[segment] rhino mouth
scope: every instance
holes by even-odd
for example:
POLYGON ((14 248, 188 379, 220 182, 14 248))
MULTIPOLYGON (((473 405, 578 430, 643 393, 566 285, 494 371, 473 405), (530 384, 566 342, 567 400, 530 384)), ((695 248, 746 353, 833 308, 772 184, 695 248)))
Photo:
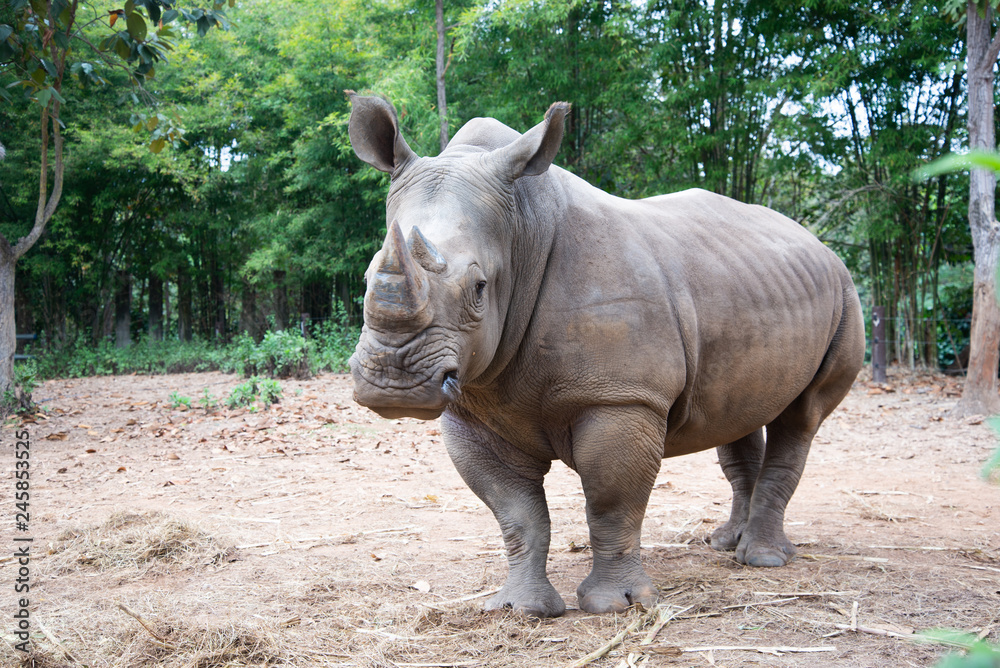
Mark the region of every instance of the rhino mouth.
POLYGON ((444 379, 442 383, 442 392, 452 401, 457 402, 461 397, 461 390, 457 375, 457 371, 449 371, 444 374, 444 379))
POLYGON ((388 419, 407 417, 429 420, 438 418, 450 403, 461 398, 461 388, 455 356, 447 349, 427 351, 426 341, 412 341, 402 347, 394 348, 384 346, 372 337, 363 335, 349 364, 354 382, 354 401, 388 419))

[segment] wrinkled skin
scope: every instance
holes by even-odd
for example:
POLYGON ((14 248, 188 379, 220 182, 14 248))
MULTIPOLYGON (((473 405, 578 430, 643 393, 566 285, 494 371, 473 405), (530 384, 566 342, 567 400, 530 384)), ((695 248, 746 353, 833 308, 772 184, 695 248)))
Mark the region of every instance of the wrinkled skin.
POLYGON ((646 505, 662 459, 715 447, 733 491, 732 517, 711 536, 714 549, 735 551, 738 562, 755 566, 783 566, 796 552, 783 531, 783 513, 802 473, 810 443, 822 421, 846 395, 863 361, 864 335, 859 300, 849 274, 835 255, 799 225, 775 212, 698 190, 635 201, 614 198, 551 164, 560 143, 567 104, 552 105, 543 122, 522 136, 491 118, 470 120, 438 158, 418 158, 400 136, 394 108, 382 99, 353 96, 351 142, 360 158, 393 176, 386 206, 389 235, 366 273, 365 326, 351 363, 357 401, 386 417, 440 418, 447 449, 464 480, 497 516, 508 552, 508 582, 486 607, 509 607, 537 617, 563 614, 566 606, 545 575, 550 522, 542 482, 552 460, 560 459, 579 474, 585 494, 594 566, 577 591, 580 609, 600 613, 656 603, 657 591, 640 564, 640 533, 646 505))

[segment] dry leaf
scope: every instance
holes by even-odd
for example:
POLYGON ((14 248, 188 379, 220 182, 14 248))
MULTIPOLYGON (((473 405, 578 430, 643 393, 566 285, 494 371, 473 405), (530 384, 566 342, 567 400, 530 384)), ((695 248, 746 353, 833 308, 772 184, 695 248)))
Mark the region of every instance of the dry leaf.
POLYGON ((68 432, 55 432, 45 436, 45 440, 59 441, 63 441, 67 440, 68 436, 68 432))

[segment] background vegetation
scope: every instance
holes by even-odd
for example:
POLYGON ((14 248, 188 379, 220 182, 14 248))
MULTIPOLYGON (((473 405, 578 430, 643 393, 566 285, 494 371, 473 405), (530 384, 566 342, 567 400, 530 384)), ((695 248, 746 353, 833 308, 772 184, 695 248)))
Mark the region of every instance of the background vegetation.
MULTIPOLYGON (((435 72, 435 6, 430 0, 242 0, 228 12, 229 30, 214 30, 201 39, 179 40, 145 85, 148 95, 125 94, 127 73, 97 60, 91 76, 79 76, 62 89, 66 168, 62 202, 36 247, 17 264, 17 331, 39 333, 40 376, 202 367, 280 375, 281 362, 253 350, 278 346, 273 331, 312 331, 297 368, 342 368, 358 323, 363 271, 385 234, 384 201, 387 179, 355 158, 347 141, 348 89, 380 93, 396 103, 408 141, 420 155, 440 151, 435 72), (156 142, 160 125, 183 129, 183 140, 156 142)), ((948 366, 967 340, 972 297, 971 244, 967 220, 968 176, 952 173, 917 182, 912 169, 965 145, 965 31, 933 1, 659 0, 632 2, 582 0, 460 0, 445 2, 448 122, 452 134, 469 118, 489 114, 522 131, 538 122, 550 102, 564 99, 574 105, 557 163, 609 192, 634 198, 697 186, 775 208, 810 228, 848 262, 867 306, 887 306, 891 357, 909 365, 948 366)), ((0 137, 7 150, 0 178, 0 232, 13 240, 30 230, 38 198, 38 120, 16 104, 0 104, 0 137)))

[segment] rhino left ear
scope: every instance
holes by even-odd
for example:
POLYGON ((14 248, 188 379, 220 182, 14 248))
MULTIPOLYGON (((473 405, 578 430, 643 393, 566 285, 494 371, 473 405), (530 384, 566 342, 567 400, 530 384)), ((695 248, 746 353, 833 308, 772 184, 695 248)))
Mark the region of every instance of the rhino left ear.
POLYGON ((565 102, 556 102, 550 106, 543 121, 525 133, 513 143, 497 151, 500 161, 508 166, 512 180, 525 175, 529 176, 542 174, 549 168, 560 147, 564 130, 564 120, 570 109, 570 104, 565 102))
POLYGON ((368 97, 356 95, 353 91, 345 91, 350 97, 352 109, 349 124, 349 135, 352 147, 359 158, 377 169, 394 175, 409 161, 417 157, 407 144, 400 132, 395 108, 392 104, 378 97, 368 97))

